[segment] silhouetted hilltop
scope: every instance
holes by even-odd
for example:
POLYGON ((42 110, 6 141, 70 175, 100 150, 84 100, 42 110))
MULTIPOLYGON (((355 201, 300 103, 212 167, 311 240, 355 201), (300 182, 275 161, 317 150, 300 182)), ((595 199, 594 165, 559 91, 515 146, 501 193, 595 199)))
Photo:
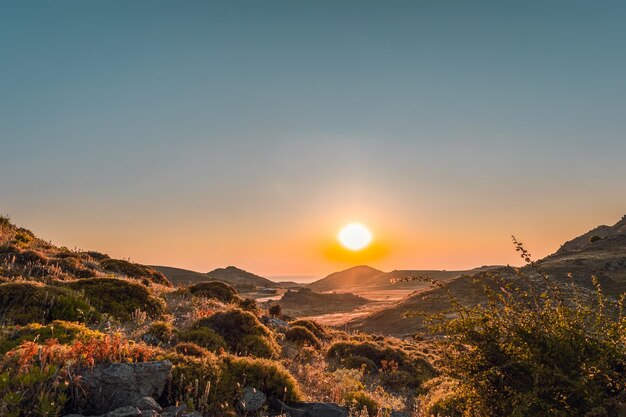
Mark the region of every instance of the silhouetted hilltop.
MULTIPOLYGON (((573 297, 575 290, 584 297, 591 297, 594 287, 591 277, 595 276, 606 294, 612 297, 617 297, 626 291, 626 216, 613 226, 600 226, 567 242, 555 253, 535 262, 537 267, 557 284, 565 299, 573 297)), ((365 331, 396 335, 401 335, 423 330, 423 322, 419 316, 408 317, 406 313, 444 313, 450 308, 444 291, 450 291, 463 305, 472 306, 486 301, 481 287, 485 284, 496 289, 500 287, 498 280, 523 288, 531 283, 538 288, 545 288, 544 279, 530 266, 526 266, 518 270, 511 267, 498 267, 462 276, 452 280, 445 285, 445 290, 438 288, 416 292, 393 306, 364 317, 359 317, 350 323, 351 327, 365 331), (525 278, 519 277, 520 272, 525 278)))
POLYGON ((235 286, 250 285, 269 288, 274 288, 279 287, 278 283, 236 267, 232 266, 227 266, 229 267, 216 269, 204 274, 209 278, 228 283, 235 286))
POLYGON ((8 218, 0 216, 0 276, 40 281, 45 281, 50 279, 61 280, 79 280, 91 278, 99 278, 115 276, 126 277, 134 280, 171 286, 169 282, 163 274, 148 266, 120 259, 114 259, 105 254, 94 251, 71 250, 65 247, 59 247, 36 236, 32 231, 12 224, 8 218))

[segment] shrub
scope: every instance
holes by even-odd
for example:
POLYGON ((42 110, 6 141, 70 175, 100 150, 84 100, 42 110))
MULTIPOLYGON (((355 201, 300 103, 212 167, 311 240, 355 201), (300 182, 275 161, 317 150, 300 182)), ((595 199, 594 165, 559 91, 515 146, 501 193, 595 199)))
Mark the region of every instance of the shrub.
POLYGON ((367 411, 369 416, 376 416, 378 412, 379 404, 369 395, 363 391, 349 392, 344 399, 347 405, 354 407, 359 412, 365 408, 367 411))
MULTIPOLYGON (((520 290, 504 285, 505 291, 497 292, 485 286, 484 290, 489 302, 470 309, 456 307, 457 316, 439 326, 448 336, 450 342, 444 356, 444 363, 451 375, 459 379, 459 395, 465 399, 466 415, 478 416, 509 415, 549 415, 553 416, 618 415, 617 408, 626 385, 626 348, 623 342, 625 336, 622 318, 611 316, 610 311, 623 311, 621 303, 609 301, 603 294, 596 281, 596 304, 584 303, 574 287, 574 297, 568 296, 566 303, 557 284, 539 270, 526 250, 514 239, 515 247, 544 284, 541 290, 531 285, 529 290, 520 290)), ((519 271, 519 278, 530 283, 528 276, 519 271)))
POLYGON ((285 333, 285 339, 291 342, 301 345, 308 345, 317 349, 321 349, 322 345, 318 338, 310 330, 305 327, 301 326, 293 326, 288 329, 285 333))
POLYGON ((111 337, 106 335, 101 339, 88 339, 84 341, 75 341, 68 345, 60 345, 56 339, 49 339, 43 347, 33 342, 23 342, 20 346, 4 355, 0 361, 0 414, 8 417, 31 416, 56 416, 71 413, 70 405, 74 402, 70 401, 75 389, 75 369, 82 367, 91 367, 98 363, 123 362, 140 362, 150 360, 156 352, 143 344, 131 343, 119 336, 111 337))
POLYGON ((13 326, 2 330, 4 334, 0 339, 0 353, 5 353, 20 345, 26 341, 30 341, 42 344, 49 339, 55 339, 64 344, 77 340, 102 339, 105 335, 98 331, 92 330, 80 323, 56 320, 46 326, 38 323, 32 323, 25 326, 13 326))
POLYGON ((189 356, 185 354, 170 354, 165 357, 173 362, 172 375, 164 394, 164 400, 169 404, 185 404, 190 411, 200 411, 203 415, 218 416, 224 416, 233 406, 227 402, 231 397, 222 397, 222 367, 218 357, 207 351, 202 357, 189 356))
POLYGON ((222 381, 229 392, 224 393, 224 398, 237 398, 236 386, 251 386, 256 388, 268 396, 289 402, 301 400, 301 395, 297 382, 291 374, 279 363, 271 360, 246 357, 237 357, 229 356, 224 359, 224 369, 222 381))
POLYGON ((460 397, 460 393, 458 387, 458 381, 447 377, 437 377, 425 383, 424 388, 427 394, 419 398, 422 405, 422 414, 428 416, 463 416, 465 400, 460 397))
POLYGON ((49 264, 54 265, 61 269, 61 271, 67 274, 77 278, 92 278, 96 276, 96 271, 92 270, 94 269, 85 268, 80 261, 80 260, 73 256, 68 256, 61 258, 54 258, 49 260, 49 264))
POLYGON ((350 369, 364 369, 365 372, 374 373, 378 371, 377 365, 371 360, 363 356, 356 355, 354 356, 350 356, 344 359, 342 363, 343 367, 350 369))
POLYGON ((339 341, 332 344, 326 354, 327 358, 337 360, 341 366, 353 368, 354 363, 352 357, 363 357, 372 362, 381 373, 380 376, 381 384, 388 388, 395 390, 400 390, 406 387, 416 388, 435 375, 435 370, 428 360, 420 356, 409 355, 400 348, 384 347, 372 342, 339 341))
POLYGON ((282 309, 280 305, 279 304, 275 304, 271 306, 270 306, 268 310, 268 313, 273 317, 279 317, 281 314, 282 313, 282 309))
POLYGON ((187 405, 190 410, 198 411, 204 415, 218 416, 235 415, 235 402, 239 398, 242 388, 246 386, 252 386, 258 389, 270 397, 278 398, 284 401, 296 401, 301 399, 300 391, 296 381, 288 371, 278 363, 270 360, 247 357, 238 357, 230 355, 220 356, 207 352, 201 357, 195 357, 177 353, 164 356, 174 364, 171 381, 164 395, 166 403, 182 403, 187 405))
POLYGON ((198 327, 196 328, 186 329, 179 332, 177 336, 178 340, 182 342, 191 342, 213 352, 217 352, 221 349, 226 349, 227 347, 223 337, 210 328, 204 327, 198 327))
POLYGON ((164 302, 161 299, 151 296, 147 288, 143 285, 119 279, 111 278, 99 278, 66 283, 63 285, 74 290, 82 291, 100 313, 106 313, 122 321, 130 321, 133 313, 137 310, 141 310, 151 317, 156 318, 163 314, 165 310, 164 302))
POLYGON ((248 311, 254 314, 258 314, 259 313, 259 309, 255 300, 251 298, 244 298, 246 299, 242 299, 239 303, 239 307, 243 310, 248 311))
POLYGON ((257 317, 250 313, 239 309, 230 310, 216 313, 208 317, 198 320, 193 327, 198 328, 207 327, 213 330, 223 337, 230 351, 234 353, 243 354, 247 354, 262 357, 273 357, 277 356, 279 348, 273 339, 271 331, 260 322, 257 317))
POLYGON ((144 340, 150 340, 157 343, 153 344, 167 344, 172 339, 175 330, 173 325, 171 323, 163 321, 154 321, 150 326, 145 333, 143 337, 144 340))
POLYGON ((106 258, 107 259, 102 260, 100 264, 102 268, 106 271, 126 276, 130 278, 138 279, 147 278, 152 282, 163 285, 170 286, 172 285, 163 274, 155 270, 144 265, 142 265, 123 260, 106 258))
POLYGON ((304 319, 300 319, 290 323, 291 326, 301 326, 306 328, 314 334, 317 338, 322 339, 326 338, 326 333, 321 325, 311 320, 304 319))
POLYGON ((192 342, 181 342, 174 346, 174 351, 182 355, 191 356, 200 358, 204 357, 208 357, 210 355, 210 351, 192 342))
POLYGON ((376 363, 380 367, 382 361, 395 362, 404 367, 410 362, 407 354, 400 350, 389 348, 384 348, 379 345, 372 342, 339 341, 332 344, 328 350, 327 357, 342 360, 353 355, 365 357, 376 363))
POLYGON ((589 243, 593 243, 597 241, 602 240, 602 238, 601 237, 597 235, 594 235, 589 238, 589 243))
POLYGON ((213 298, 225 303, 235 303, 239 301, 239 298, 235 289, 231 286, 222 282, 216 281, 210 281, 208 282, 200 282, 189 287, 189 291, 194 295, 200 297, 213 298))
POLYGON ((29 282, 11 282, 0 285, 0 319, 5 322, 23 325, 30 323, 49 323, 55 320, 74 321, 85 322, 99 317, 97 312, 83 295, 70 289, 29 282))

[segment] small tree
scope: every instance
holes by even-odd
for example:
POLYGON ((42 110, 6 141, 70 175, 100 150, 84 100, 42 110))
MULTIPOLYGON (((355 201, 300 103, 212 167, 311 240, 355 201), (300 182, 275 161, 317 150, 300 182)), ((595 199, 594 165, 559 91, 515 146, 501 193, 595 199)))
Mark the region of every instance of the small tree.
POLYGON ((268 310, 268 313, 273 317, 277 317, 281 315, 282 311, 281 307, 279 304, 275 304, 271 306, 270 306, 268 310))
POLYGON ((553 281, 534 264, 525 248, 513 238, 517 250, 539 280, 532 281, 524 272, 518 270, 518 277, 524 289, 511 285, 512 281, 482 282, 487 302, 474 307, 464 307, 444 285, 439 286, 449 295, 454 317, 434 327, 448 336, 443 361, 445 372, 458 382, 458 388, 454 394, 456 406, 454 412, 473 417, 514 416, 612 416, 617 414, 626 389, 626 319, 622 316, 624 295, 616 302, 604 296, 595 276, 593 280, 596 290, 593 299, 583 296, 582 290, 572 284, 573 296, 565 297, 562 292, 565 284, 553 281))

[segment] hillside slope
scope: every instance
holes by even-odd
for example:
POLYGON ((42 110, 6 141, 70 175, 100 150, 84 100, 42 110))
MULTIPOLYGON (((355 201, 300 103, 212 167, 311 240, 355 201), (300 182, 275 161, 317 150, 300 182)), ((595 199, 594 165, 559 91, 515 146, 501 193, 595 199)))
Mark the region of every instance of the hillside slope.
POLYGON ((208 280, 206 274, 195 271, 172 267, 167 266, 163 266, 151 265, 151 267, 163 274, 164 274, 171 283, 176 286, 179 285, 187 285, 206 281, 208 280))
POLYGON ((281 306, 283 312, 292 316, 309 316, 341 312, 348 312, 369 303, 370 301, 362 297, 349 293, 317 293, 307 288, 296 291, 291 290, 287 291, 277 303, 281 306))
POLYGON ((384 272, 368 266, 358 266, 331 274, 324 278, 307 285, 306 287, 318 292, 337 291, 349 291, 358 289, 373 288, 380 290, 385 290, 402 288, 415 289, 421 288, 427 285, 417 281, 411 281, 395 282, 407 277, 427 277, 445 282, 467 274, 472 274, 496 268, 499 266, 485 266, 469 270, 448 271, 444 270, 394 270, 390 272, 384 272))
POLYGON ((206 277, 227 283, 234 286, 256 286, 268 288, 275 288, 279 287, 279 284, 266 278, 257 275, 233 266, 227 266, 229 267, 215 269, 205 274, 206 277))
POLYGON ((361 265, 337 272, 331 274, 326 277, 307 285, 307 287, 317 292, 331 291, 353 287, 368 286, 371 281, 385 272, 368 266, 361 265))
POLYGON ((120 259, 114 259, 105 254, 93 251, 73 251, 65 247, 58 247, 38 237, 29 230, 12 224, 8 218, 0 216, 0 277, 16 278, 39 281, 45 281, 51 279, 64 281, 106 277, 125 277, 144 282, 172 286, 163 274, 148 266, 120 259))
MULTIPOLYGON (((573 297, 576 290, 584 296, 591 296, 594 289, 591 276, 596 276, 607 296, 617 297, 626 291, 626 215, 615 226, 601 226, 565 243, 557 252, 536 262, 541 271, 558 283, 565 299, 573 297)), ((410 295, 393 306, 364 317, 360 317, 349 323, 349 327, 363 331, 395 335, 404 335, 423 330, 424 323, 420 316, 409 317, 406 313, 423 313, 428 314, 445 313, 449 307, 444 289, 426 289, 410 295)), ((463 304, 470 307, 486 301, 481 286, 485 284, 495 288, 500 286, 493 280, 497 279, 524 288, 529 281, 538 288, 543 288, 543 280, 534 269, 527 265, 519 270, 526 278, 521 278, 516 269, 509 267, 501 267, 454 279, 445 285, 447 289, 463 304)))

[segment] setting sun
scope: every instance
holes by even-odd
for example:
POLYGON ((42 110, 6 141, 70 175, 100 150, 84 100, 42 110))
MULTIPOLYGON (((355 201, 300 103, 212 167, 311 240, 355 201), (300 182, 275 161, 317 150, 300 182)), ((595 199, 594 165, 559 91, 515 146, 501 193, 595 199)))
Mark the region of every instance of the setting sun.
POLYGON ((373 236, 369 229, 364 225, 357 223, 352 223, 343 227, 340 231, 337 237, 340 243, 346 248, 353 251, 358 251, 368 246, 372 240, 373 236))

